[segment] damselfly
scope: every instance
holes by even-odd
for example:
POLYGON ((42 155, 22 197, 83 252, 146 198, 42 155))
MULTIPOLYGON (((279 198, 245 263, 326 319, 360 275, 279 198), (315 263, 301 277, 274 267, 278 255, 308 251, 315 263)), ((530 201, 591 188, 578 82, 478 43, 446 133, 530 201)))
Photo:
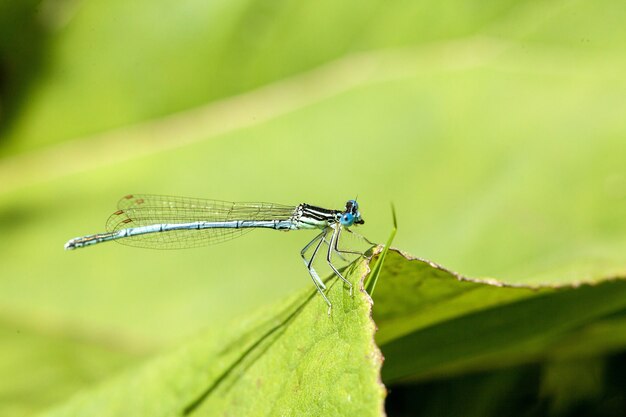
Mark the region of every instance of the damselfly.
POLYGON ((362 254, 358 252, 339 249, 339 240, 342 230, 350 231, 349 226, 364 224, 356 200, 348 200, 343 210, 326 209, 306 204, 301 204, 295 207, 270 203, 236 203, 212 200, 154 195, 127 195, 118 202, 118 210, 111 215, 106 224, 106 232, 71 239, 65 245, 66 251, 112 240, 131 246, 162 249, 174 249, 196 247, 219 243, 238 237, 255 228, 261 228, 287 231, 292 230, 321 229, 320 233, 301 250, 301 256, 318 291, 331 309, 332 304, 325 294, 326 286, 313 267, 313 263, 323 243, 327 243, 326 261, 336 276, 348 286, 352 296, 352 284, 340 272, 332 261, 333 252, 339 254, 362 254), (307 252, 313 247, 312 255, 307 258, 307 252))

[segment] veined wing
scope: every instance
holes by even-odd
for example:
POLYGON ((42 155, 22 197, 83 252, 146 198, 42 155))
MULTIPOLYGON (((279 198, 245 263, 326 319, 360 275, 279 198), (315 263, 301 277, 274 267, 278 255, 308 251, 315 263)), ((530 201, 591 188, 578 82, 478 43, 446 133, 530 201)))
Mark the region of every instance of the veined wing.
MULTIPOLYGON (((106 224, 106 229, 110 232, 116 232, 123 229, 160 224, 182 224, 206 221, 211 222, 217 222, 237 220, 288 220, 293 214, 296 207, 269 203, 236 203, 221 201, 182 197, 142 194, 127 196, 121 199, 118 204, 119 210, 111 215, 106 224)), ((132 246, 148 248, 169 249, 174 249, 204 246, 219 243, 238 237, 253 229, 249 228, 236 229, 232 228, 211 228, 209 229, 185 229, 151 233, 128 237, 116 240, 120 243, 132 246)))

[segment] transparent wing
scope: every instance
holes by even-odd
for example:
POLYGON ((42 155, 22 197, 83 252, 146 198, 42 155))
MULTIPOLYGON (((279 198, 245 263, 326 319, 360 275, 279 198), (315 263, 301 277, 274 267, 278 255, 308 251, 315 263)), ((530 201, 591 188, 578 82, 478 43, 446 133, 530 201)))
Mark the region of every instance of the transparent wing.
MULTIPOLYGON (((214 200, 145 194, 124 196, 118 203, 119 210, 112 214, 107 221, 106 228, 108 232, 116 232, 123 229, 158 224, 176 224, 203 221, 215 222, 237 220, 288 220, 293 214, 296 207, 269 203, 237 203, 214 200)), ((251 228, 236 229, 230 228, 214 228, 208 229, 174 230, 140 235, 115 240, 119 243, 143 248, 174 249, 197 247, 220 243, 240 236, 252 230, 251 228)))

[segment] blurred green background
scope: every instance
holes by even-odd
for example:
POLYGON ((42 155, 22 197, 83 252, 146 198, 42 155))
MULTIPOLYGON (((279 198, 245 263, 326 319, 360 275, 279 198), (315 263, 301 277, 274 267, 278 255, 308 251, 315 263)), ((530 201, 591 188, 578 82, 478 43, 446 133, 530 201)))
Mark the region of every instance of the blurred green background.
POLYGON ((471 276, 494 276, 509 282, 571 282, 626 273, 626 5, 621 1, 459 1, 450 3, 359 1, 146 1, 16 0, 0 2, 0 376, 0 406, 0 415, 27 415, 55 403, 205 328, 230 320, 311 284, 298 253, 313 234, 259 232, 219 246, 182 251, 151 251, 110 244, 75 252, 62 251, 67 238, 101 231, 118 198, 129 193, 155 193, 239 201, 306 202, 336 209, 357 195, 366 224, 358 230, 374 241, 385 241, 391 227, 390 202, 396 205, 400 226, 395 246, 471 276))

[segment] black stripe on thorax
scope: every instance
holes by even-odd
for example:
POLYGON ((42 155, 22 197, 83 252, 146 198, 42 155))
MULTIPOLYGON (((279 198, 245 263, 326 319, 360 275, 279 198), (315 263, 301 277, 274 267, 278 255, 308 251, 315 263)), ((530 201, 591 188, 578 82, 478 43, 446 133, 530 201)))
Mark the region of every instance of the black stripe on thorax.
POLYGON ((303 215, 313 219, 322 221, 327 220, 334 220, 339 211, 326 209, 306 204, 302 204, 302 209, 303 215))

